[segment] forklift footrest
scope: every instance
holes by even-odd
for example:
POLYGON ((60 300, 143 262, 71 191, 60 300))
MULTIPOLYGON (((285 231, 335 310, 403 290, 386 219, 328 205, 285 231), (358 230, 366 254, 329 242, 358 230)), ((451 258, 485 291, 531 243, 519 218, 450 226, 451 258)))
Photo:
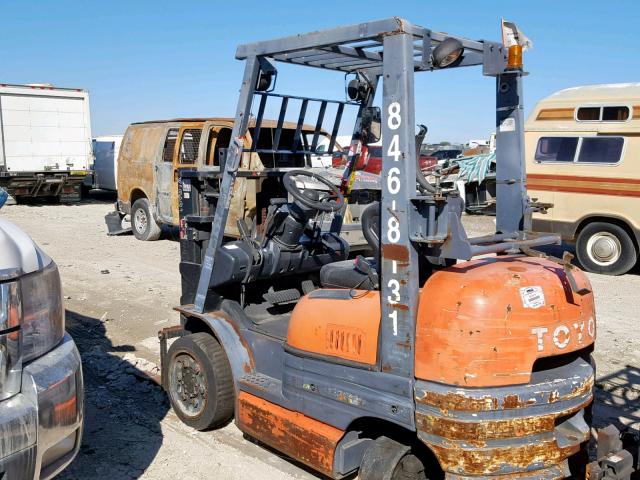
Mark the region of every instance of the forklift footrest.
POLYGON ((301 296, 299 291, 294 288, 290 289, 265 293, 262 297, 267 301, 275 305, 280 304, 286 303, 298 300, 301 296))

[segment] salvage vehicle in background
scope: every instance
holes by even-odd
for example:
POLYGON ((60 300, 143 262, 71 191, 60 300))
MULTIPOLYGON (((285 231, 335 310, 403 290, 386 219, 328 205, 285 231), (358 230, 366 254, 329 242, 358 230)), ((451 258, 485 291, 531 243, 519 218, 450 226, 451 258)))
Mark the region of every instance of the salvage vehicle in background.
POLYGON ((610 84, 575 87, 559 91, 540 101, 530 115, 526 124, 527 185, 530 196, 554 206, 545 214, 535 213, 533 219, 534 230, 559 234, 566 242, 575 242, 577 258, 584 269, 591 272, 615 275, 624 274, 636 265, 640 240, 640 114, 640 83, 610 84))
POLYGON ((81 196, 81 187, 92 159, 89 95, 86 90, 54 87, 48 84, 14 85, 0 84, 0 187, 4 187, 17 201, 28 198, 43 197, 58 199, 62 202, 78 202, 81 196))
POLYGON ((8 480, 41 480, 53 478, 74 459, 80 448, 83 426, 84 387, 80 356, 73 340, 65 331, 65 315, 58 266, 33 241, 30 237, 13 224, 0 217, 0 478, 8 480))
MULTIPOLYGON (((134 236, 140 240, 155 240, 160 237, 162 225, 180 227, 178 180, 180 172, 200 168, 221 169, 224 165, 226 153, 230 145, 233 118, 210 118, 206 119, 183 119, 135 123, 129 126, 123 138, 117 164, 118 197, 115 211, 105 217, 111 235, 128 231, 122 223, 129 218, 134 236)), ((244 154, 240 168, 243 173, 234 186, 234 198, 225 234, 237 239, 243 235, 238 226, 239 219, 259 226, 266 220, 270 199, 275 197, 281 188, 274 179, 259 174, 266 169, 276 168, 285 170, 312 166, 311 157, 327 156, 329 164, 334 151, 341 148, 322 130, 316 132, 314 127, 288 122, 282 123, 277 142, 290 148, 287 152, 275 154, 268 151, 274 142, 277 122, 264 120, 257 131, 250 127, 246 135, 256 150, 244 154), (316 145, 311 153, 315 136, 316 145)), ((345 218, 345 228, 343 233, 353 247, 366 247, 367 243, 362 236, 359 221, 362 210, 379 196, 379 182, 377 176, 362 174, 357 176, 345 218)), ((337 171, 330 168, 317 167, 317 173, 335 183, 340 184, 342 170, 337 171)), ((319 181, 308 186, 325 191, 328 187, 319 181)), ((324 222, 330 225, 331 219, 329 215, 324 222)))
POLYGON ((101 136, 97 137, 92 140, 93 154, 93 164, 90 172, 85 178, 83 185, 83 190, 98 189, 113 191, 117 191, 117 161, 121 144, 124 135, 112 135, 110 136, 101 136))
MULTIPOLYGON (((355 170, 367 172, 378 175, 381 173, 382 161, 382 142, 375 142, 377 143, 364 146, 355 170)), ((437 165, 437 159, 428 155, 419 154, 420 167, 423 171, 427 171, 437 165)), ((348 148, 342 157, 333 157, 333 168, 344 168, 347 162, 348 148)))

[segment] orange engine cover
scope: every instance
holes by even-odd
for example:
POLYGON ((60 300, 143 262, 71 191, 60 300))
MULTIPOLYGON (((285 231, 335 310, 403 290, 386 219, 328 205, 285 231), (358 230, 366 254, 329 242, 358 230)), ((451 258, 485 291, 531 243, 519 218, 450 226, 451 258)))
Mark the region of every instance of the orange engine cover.
POLYGON ((287 344, 299 350, 372 365, 376 363, 379 326, 380 326, 380 297, 378 291, 352 291, 352 298, 344 295, 348 290, 337 290, 336 294, 340 294, 345 298, 331 298, 331 290, 318 290, 302 298, 293 310, 288 329, 287 344), (328 295, 318 297, 318 291, 328 295))
POLYGON ((518 256, 498 256, 461 263, 438 272, 429 278, 421 292, 416 329, 415 374, 417 378, 453 385, 486 387, 529 383, 533 363, 537 358, 563 354, 582 349, 592 344, 595 339, 595 317, 593 297, 588 279, 581 271, 574 269, 574 277, 580 289, 587 288, 590 292, 582 295, 572 292, 566 273, 561 266, 547 259, 518 256))

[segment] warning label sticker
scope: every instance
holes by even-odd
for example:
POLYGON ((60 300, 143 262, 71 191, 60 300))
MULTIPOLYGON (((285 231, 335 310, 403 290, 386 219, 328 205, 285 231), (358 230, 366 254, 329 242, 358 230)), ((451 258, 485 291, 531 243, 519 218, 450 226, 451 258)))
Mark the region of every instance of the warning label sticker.
POLYGON ((542 287, 538 286, 530 286, 526 287, 520 288, 520 294, 522 302, 524 308, 529 308, 536 309, 541 307, 545 305, 545 299, 542 287))
POLYGON ((505 119, 504 119, 500 125, 499 130, 502 132, 506 132, 515 131, 515 126, 516 126, 514 118, 509 117, 505 119))

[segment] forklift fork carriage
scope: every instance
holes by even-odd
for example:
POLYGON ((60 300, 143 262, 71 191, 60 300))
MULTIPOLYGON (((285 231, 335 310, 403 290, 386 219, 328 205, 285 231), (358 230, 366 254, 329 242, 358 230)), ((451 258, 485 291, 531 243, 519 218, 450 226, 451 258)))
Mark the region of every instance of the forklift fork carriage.
MULTIPOLYGON (((532 206, 526 194, 521 63, 509 64, 509 49, 501 43, 443 34, 396 17, 239 46, 235 58, 246 62, 231 141, 223 163, 184 172, 179 181, 181 224, 181 326, 160 331, 163 384, 180 419, 197 428, 210 428, 228 421, 233 411, 240 430, 332 478, 342 478, 359 470, 364 479, 401 478, 398 472, 411 470, 416 478, 433 478, 439 472, 449 479, 550 479, 586 476, 587 462, 582 457, 590 437, 589 412, 593 397, 594 369, 589 359, 596 333, 592 291, 587 278, 578 270, 531 253, 536 246, 560 242, 558 236, 530 232, 532 206), (461 200, 456 193, 429 183, 416 166, 414 74, 480 65, 483 75, 495 78, 496 172, 497 193, 496 234, 468 239, 461 222, 461 200), (243 156, 257 153, 257 141, 248 149, 243 141, 252 118, 254 138, 258 138, 268 104, 279 114, 271 145, 259 152, 283 156, 316 154, 320 130, 332 132, 327 151, 332 154, 345 110, 355 109, 357 114, 340 192, 322 195, 304 190, 294 172, 271 167, 254 173, 237 170, 243 156), (348 245, 339 237, 345 208, 339 201, 349 190, 363 145, 382 137, 383 151, 380 209, 363 213, 363 229, 375 256, 348 263, 348 245), (275 93, 278 63, 317 68, 351 76, 345 101, 275 93), (238 225, 244 237, 237 242, 223 238, 236 177, 253 174, 271 184, 274 192, 261 225, 238 225), (330 232, 320 231, 313 221, 321 209, 333 215, 330 232), (293 138, 285 138, 282 127, 295 106, 298 127, 293 138), (303 124, 315 124, 315 132, 307 143, 299 140, 303 124), (373 105, 381 85, 381 110, 373 105), (495 253, 499 256, 470 260, 477 256, 495 253), (179 337, 167 350, 168 338, 179 337)), ((615 461, 623 446, 615 444, 588 469, 593 478, 629 478, 628 460, 615 461)))

